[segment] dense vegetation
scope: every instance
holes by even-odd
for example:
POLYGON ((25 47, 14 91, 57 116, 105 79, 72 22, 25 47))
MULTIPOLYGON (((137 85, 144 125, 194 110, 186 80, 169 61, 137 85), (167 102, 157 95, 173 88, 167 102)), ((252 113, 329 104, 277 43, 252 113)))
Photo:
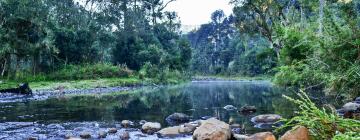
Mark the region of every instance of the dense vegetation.
MULTIPOLYGON (((156 71, 162 71, 149 78, 159 77, 164 73, 171 72, 183 74, 188 68, 191 56, 191 52, 189 44, 186 39, 182 38, 179 30, 180 24, 176 13, 163 11, 167 4, 173 1, 151 0, 88 0, 84 1, 78 0, 63 0, 59 1, 49 0, 1 0, 0 6, 0 77, 7 79, 24 80, 33 80, 37 79, 48 80, 61 80, 121 77, 132 75, 143 68, 156 67, 156 71)), ((141 75, 146 77, 151 75, 141 75)))
POLYGON ((271 73, 271 69, 275 67, 276 63, 276 55, 267 52, 271 51, 268 47, 270 44, 263 37, 258 34, 251 35, 247 33, 240 32, 236 27, 236 18, 232 15, 226 17, 222 10, 218 10, 213 13, 211 17, 212 21, 211 23, 201 25, 200 29, 190 32, 188 35, 193 51, 193 58, 191 62, 191 69, 194 73, 202 75, 229 75, 252 76, 271 73))
POLYGON ((306 0, 299 1, 295 0, 287 1, 258 0, 252 1, 239 1, 235 0, 232 2, 236 5, 234 12, 237 18, 237 26, 241 31, 251 33, 255 32, 260 34, 271 44, 270 47, 277 56, 278 60, 276 71, 275 83, 286 86, 303 86, 303 88, 325 88, 328 93, 345 93, 348 95, 359 95, 359 56, 360 36, 359 32, 360 22, 360 16, 359 1, 345 0, 334 1, 330 0, 322 0, 318 1, 306 0))

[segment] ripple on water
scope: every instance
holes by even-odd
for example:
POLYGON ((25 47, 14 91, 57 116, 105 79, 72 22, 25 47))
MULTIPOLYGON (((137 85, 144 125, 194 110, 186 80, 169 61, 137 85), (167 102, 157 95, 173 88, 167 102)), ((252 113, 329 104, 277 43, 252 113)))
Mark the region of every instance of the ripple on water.
MULTIPOLYGON (((119 123, 111 123, 113 124, 108 123, 90 122, 71 122, 55 124, 41 124, 33 122, 9 122, 5 123, 0 123, 0 139, 15 140, 32 138, 36 138, 40 140, 48 140, 63 139, 70 134, 70 136, 79 138, 82 132, 89 132, 92 138, 98 138, 98 134, 101 130, 106 132, 113 127, 118 129, 118 132, 112 134, 108 134, 106 138, 103 139, 107 140, 118 139, 125 131, 130 133, 130 139, 143 140, 155 140, 159 139, 156 134, 152 135, 143 134, 139 129, 130 128, 128 129, 117 127, 119 123)), ((181 137, 175 139, 179 140, 190 140, 191 136, 181 137)))

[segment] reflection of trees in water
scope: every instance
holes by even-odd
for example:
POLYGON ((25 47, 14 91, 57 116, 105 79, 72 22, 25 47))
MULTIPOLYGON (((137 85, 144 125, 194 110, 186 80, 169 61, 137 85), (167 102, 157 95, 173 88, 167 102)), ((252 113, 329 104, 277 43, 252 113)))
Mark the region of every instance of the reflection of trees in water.
POLYGON ((236 112, 229 112, 224 110, 223 107, 228 104, 233 105, 239 108, 245 105, 253 105, 257 107, 260 113, 274 113, 285 114, 291 110, 287 102, 279 95, 280 91, 268 84, 253 82, 215 82, 211 83, 195 83, 179 86, 175 86, 153 90, 146 90, 128 94, 119 95, 101 96, 97 97, 93 96, 87 96, 59 99, 52 99, 44 101, 34 102, 30 102, 25 105, 21 103, 15 103, 13 108, 0 112, 0 115, 7 117, 11 120, 18 120, 17 116, 33 114, 39 114, 28 120, 47 120, 80 121, 94 121, 98 120, 105 121, 111 121, 115 120, 120 121, 124 119, 137 120, 146 119, 144 120, 164 122, 165 117, 175 112, 181 112, 192 116, 197 119, 203 116, 214 116, 218 117, 222 120, 228 122, 230 117, 233 117, 237 123, 244 124, 249 124, 249 121, 252 116, 244 116, 240 115, 236 112), (191 109, 195 109, 195 111, 188 111, 191 109))

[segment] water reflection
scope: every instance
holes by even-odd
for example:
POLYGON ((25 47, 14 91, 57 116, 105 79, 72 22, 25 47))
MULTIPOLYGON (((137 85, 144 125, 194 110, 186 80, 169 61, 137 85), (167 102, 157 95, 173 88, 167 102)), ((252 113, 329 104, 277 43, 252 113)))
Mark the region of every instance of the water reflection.
POLYGON ((287 117, 291 116, 294 109, 293 105, 280 96, 286 92, 271 85, 271 83, 264 81, 243 81, 241 82, 195 82, 179 86, 165 87, 153 90, 142 90, 138 92, 130 94, 116 95, 88 96, 64 97, 62 98, 50 99, 43 101, 32 101, 24 103, 8 103, 2 104, 0 110, 1 122, 13 121, 22 122, 33 122, 35 121, 47 123, 68 122, 98 121, 105 122, 111 122, 120 121, 125 119, 134 120, 141 120, 156 121, 166 125, 165 121, 165 117, 175 112, 181 112, 190 115, 195 119, 199 119, 204 116, 212 116, 217 117, 223 121, 228 122, 230 118, 234 123, 243 124, 248 132, 258 131, 250 121, 250 118, 258 114, 275 113, 287 117), (235 111, 227 111, 223 109, 224 105, 233 105, 239 108, 245 105, 253 105, 257 107, 257 111, 255 114, 247 115, 240 114, 235 111))

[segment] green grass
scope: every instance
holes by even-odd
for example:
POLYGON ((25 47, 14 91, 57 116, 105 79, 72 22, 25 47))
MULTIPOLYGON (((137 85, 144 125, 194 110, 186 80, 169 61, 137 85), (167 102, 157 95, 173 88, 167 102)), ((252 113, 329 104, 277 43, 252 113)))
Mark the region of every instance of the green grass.
MULTIPOLYGON (((84 89, 89 88, 106 87, 127 86, 147 84, 149 83, 143 81, 136 77, 127 77, 125 78, 104 78, 100 79, 84 80, 73 80, 53 81, 43 81, 29 82, 30 86, 33 90, 48 89, 55 89, 59 87, 63 87, 66 89, 84 89)), ((11 81, 3 81, 0 85, 0 89, 17 87, 17 85, 21 82, 11 81)))
POLYGON ((333 109, 318 108, 310 99, 305 92, 298 93, 299 99, 294 99, 287 96, 283 96, 300 107, 295 117, 288 119, 284 119, 285 125, 277 129, 278 133, 285 129, 299 125, 304 126, 309 129, 311 135, 315 140, 336 139, 340 140, 343 138, 356 136, 353 133, 357 134, 360 130, 360 121, 356 120, 343 118, 337 115, 336 111, 333 109))

